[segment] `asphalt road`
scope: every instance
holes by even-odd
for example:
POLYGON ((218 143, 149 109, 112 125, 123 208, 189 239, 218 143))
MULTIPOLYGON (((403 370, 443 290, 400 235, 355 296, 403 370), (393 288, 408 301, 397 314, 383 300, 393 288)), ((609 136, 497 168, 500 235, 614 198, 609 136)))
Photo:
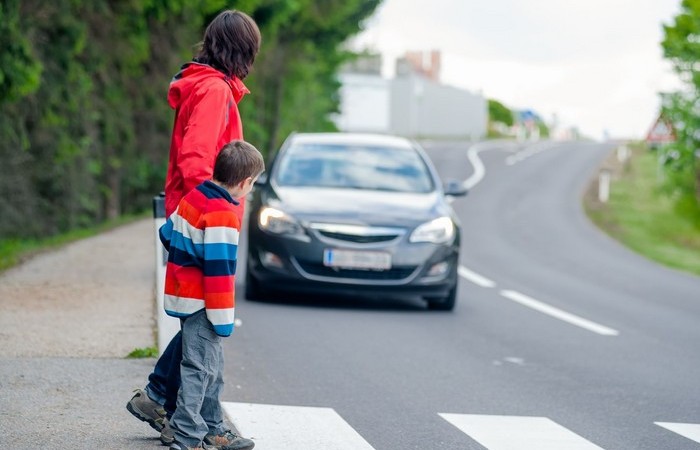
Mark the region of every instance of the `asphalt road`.
POLYGON ((525 145, 493 142, 470 147, 467 143, 426 143, 426 147, 443 178, 459 178, 472 187, 469 195, 452 203, 463 224, 459 299, 454 312, 430 312, 415 300, 357 301, 344 299, 283 297, 269 302, 241 301, 236 309, 241 325, 225 345, 227 362, 225 404, 237 427, 257 441, 256 449, 393 450, 405 449, 580 450, 681 450, 700 449, 700 278, 659 266, 623 248, 589 223, 581 207, 582 190, 611 146, 588 143, 540 143, 525 145))

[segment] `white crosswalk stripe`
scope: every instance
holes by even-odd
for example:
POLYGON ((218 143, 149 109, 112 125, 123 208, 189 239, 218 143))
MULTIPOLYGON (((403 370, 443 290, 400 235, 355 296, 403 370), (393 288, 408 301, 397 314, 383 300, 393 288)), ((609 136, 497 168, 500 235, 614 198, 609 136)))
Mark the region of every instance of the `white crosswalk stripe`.
POLYGON ((444 414, 439 415, 483 446, 491 450, 604 450, 546 417, 532 417, 485 415, 455 414, 444 414))
POLYGON ((655 422, 655 424, 662 427, 696 442, 700 443, 700 424, 679 423, 659 422, 655 422))
POLYGON ((230 419, 242 435, 254 440, 256 444, 255 450, 303 449, 308 450, 375 450, 362 437, 331 408, 255 404, 222 402, 222 406, 230 419))
MULTIPOLYGON (((222 402, 225 413, 241 434, 256 441, 256 450, 302 449, 307 450, 375 450, 368 442, 332 408, 318 407, 222 402)), ((438 415, 475 441, 490 450, 605 450, 581 436, 546 417, 463 414, 438 413, 438 415)), ((700 424, 661 422, 653 422, 657 425, 700 444, 700 424)))

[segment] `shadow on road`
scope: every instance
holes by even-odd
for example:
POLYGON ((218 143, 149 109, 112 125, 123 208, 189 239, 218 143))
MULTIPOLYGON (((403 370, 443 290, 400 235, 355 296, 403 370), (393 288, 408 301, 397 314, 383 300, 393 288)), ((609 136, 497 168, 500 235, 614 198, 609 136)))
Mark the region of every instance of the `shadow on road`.
POLYGON ((399 312, 413 312, 434 313, 427 310, 425 301, 418 297, 410 298, 370 297, 364 296, 360 297, 339 294, 331 297, 327 295, 304 293, 282 292, 270 292, 265 294, 265 298, 260 300, 246 300, 246 302, 273 305, 279 305, 312 308, 380 311, 399 312))

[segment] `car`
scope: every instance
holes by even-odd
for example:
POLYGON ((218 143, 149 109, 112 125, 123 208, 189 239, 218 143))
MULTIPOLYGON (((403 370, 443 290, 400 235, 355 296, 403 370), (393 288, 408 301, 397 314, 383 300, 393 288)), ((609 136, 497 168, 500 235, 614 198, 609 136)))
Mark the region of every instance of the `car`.
POLYGON ((430 309, 453 310, 457 298, 458 270, 460 251, 460 224, 446 197, 466 195, 463 184, 453 180, 443 185, 431 161, 419 144, 406 138, 395 136, 338 132, 334 133, 293 133, 285 141, 270 163, 267 171, 258 180, 249 203, 248 244, 244 295, 250 300, 261 300, 274 291, 326 294, 330 300, 336 295, 362 296, 370 298, 421 297, 430 309))

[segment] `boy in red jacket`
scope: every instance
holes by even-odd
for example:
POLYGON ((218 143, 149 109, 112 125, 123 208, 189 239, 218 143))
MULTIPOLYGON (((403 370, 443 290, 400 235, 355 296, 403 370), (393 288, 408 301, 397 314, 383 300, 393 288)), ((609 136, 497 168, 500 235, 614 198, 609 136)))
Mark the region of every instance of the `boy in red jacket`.
POLYGON ((264 169, 263 157, 253 146, 243 141, 235 141, 226 145, 218 154, 214 167, 213 180, 204 182, 186 194, 160 231, 160 239, 168 251, 164 299, 164 307, 168 315, 182 318, 182 357, 181 371, 182 381, 177 400, 177 408, 166 426, 172 430, 175 440, 169 448, 173 450, 199 449, 206 445, 214 445, 226 450, 248 450, 254 447, 254 442, 236 435, 225 427, 219 397, 223 384, 223 355, 221 339, 230 335, 234 328, 235 292, 235 276, 241 221, 237 213, 238 202, 251 191, 255 181, 264 169))

